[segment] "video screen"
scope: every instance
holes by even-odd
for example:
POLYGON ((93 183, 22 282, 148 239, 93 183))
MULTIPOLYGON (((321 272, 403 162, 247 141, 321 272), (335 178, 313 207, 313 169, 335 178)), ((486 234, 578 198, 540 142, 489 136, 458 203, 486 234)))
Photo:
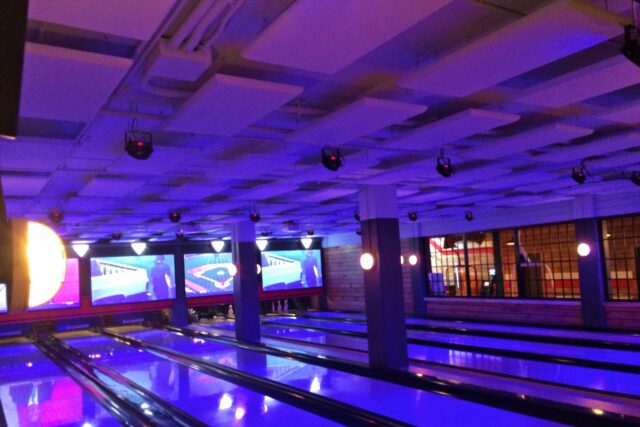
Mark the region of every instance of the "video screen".
POLYGON ((80 307, 80 288, 79 265, 79 260, 76 258, 66 258, 66 268, 65 277, 61 287, 51 300, 46 303, 36 307, 29 308, 29 311, 46 310, 80 307))
POLYGON ((175 298, 175 286, 174 259, 173 255, 146 255, 142 256, 131 256, 96 258, 91 258, 91 296, 93 305, 102 305, 164 300, 175 298))
POLYGON ((322 287, 322 276, 321 253, 320 249, 308 250, 266 251, 261 253, 262 276, 262 286, 264 291, 287 290, 295 289, 316 288, 322 287))
POLYGON ((186 297, 192 297, 226 295, 233 293, 233 276, 229 273, 229 268, 232 264, 232 257, 231 253, 207 253, 203 254, 188 254, 184 255, 185 273, 186 297))
POLYGON ((7 293, 7 289, 6 284, 0 283, 0 313, 6 313, 8 312, 7 293))

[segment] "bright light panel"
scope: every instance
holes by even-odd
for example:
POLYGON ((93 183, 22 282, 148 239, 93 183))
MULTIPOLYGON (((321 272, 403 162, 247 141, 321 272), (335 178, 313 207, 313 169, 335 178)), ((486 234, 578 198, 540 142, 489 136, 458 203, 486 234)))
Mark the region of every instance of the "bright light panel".
POLYGON ((59 237, 51 228, 36 222, 28 222, 27 229, 27 257, 29 265, 29 275, 30 281, 28 306, 32 308, 43 304, 51 300, 61 288, 66 272, 66 255, 63 243, 59 237))
POLYGON ((312 238, 308 237, 304 237, 306 238, 301 238, 300 241, 302 245, 305 249, 309 249, 311 246, 313 242, 312 238))
POLYGON ((266 239, 260 239, 255 241, 258 248, 260 251, 264 251, 268 245, 268 240, 266 239))
POLYGON ((215 241, 211 241, 211 245, 215 252, 219 253, 220 252, 224 249, 225 243, 223 240, 213 240, 215 241))
POLYGON ((367 271, 372 269, 374 265, 374 258, 372 254, 366 252, 361 255, 360 260, 360 265, 363 270, 367 270, 367 271))
POLYGON ((84 257, 89 250, 90 248, 89 244, 83 243, 74 243, 73 242, 72 247, 75 253, 80 257, 84 257))
POLYGON ((147 248, 147 244, 144 242, 134 242, 130 244, 133 250, 138 256, 142 254, 146 249, 147 248))
POLYGON ((585 257, 589 255, 591 250, 589 244, 583 242, 578 245, 577 250, 578 254, 582 257, 585 257))

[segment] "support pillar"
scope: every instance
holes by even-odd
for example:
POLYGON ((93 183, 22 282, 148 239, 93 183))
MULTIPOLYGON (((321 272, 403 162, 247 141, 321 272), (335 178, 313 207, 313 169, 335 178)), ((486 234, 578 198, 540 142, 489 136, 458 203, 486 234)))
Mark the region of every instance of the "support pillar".
POLYGON ((178 327, 183 327, 188 325, 189 321, 188 309, 186 295, 185 284, 184 251, 183 245, 179 242, 177 242, 174 249, 175 269, 175 298, 172 303, 171 318, 171 325, 178 327))
POLYGON ((416 265, 410 266, 411 276, 411 281, 413 300, 413 314, 417 316, 427 316, 427 310, 426 301, 428 280, 427 275, 429 259, 429 251, 426 243, 427 239, 423 237, 411 237, 408 242, 409 250, 410 254, 416 255, 418 260, 416 265))
POLYGON ((362 241, 362 250, 371 254, 374 259, 374 265, 372 269, 364 271, 365 300, 368 334, 369 361, 372 367, 379 368, 403 369, 407 367, 407 339, 404 310, 402 272, 400 261, 401 251, 395 186, 371 186, 361 186, 359 194, 359 210, 361 217, 362 241))
POLYGON ((258 289, 258 279, 256 263, 257 257, 257 249, 255 241, 255 223, 245 220, 234 224, 232 230, 232 250, 233 262, 237 268, 237 273, 234 280, 235 328, 237 340, 255 343, 260 342, 260 307, 258 289))
POLYGON ((575 235, 577 244, 584 243, 588 244, 591 250, 588 256, 578 256, 578 269, 580 281, 581 303, 583 326, 593 328, 603 328, 606 326, 604 308, 606 280, 603 265, 600 225, 596 218, 587 218, 575 220, 575 235))

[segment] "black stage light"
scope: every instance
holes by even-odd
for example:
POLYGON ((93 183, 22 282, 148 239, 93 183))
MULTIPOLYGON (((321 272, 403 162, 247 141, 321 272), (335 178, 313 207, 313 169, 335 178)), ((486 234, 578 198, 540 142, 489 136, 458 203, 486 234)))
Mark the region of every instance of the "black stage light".
POLYGON ((53 209, 49 211, 48 217, 51 222, 55 224, 59 224, 63 221, 64 215, 61 209, 53 209))
POLYGON ((362 231, 361 228, 357 228, 356 230, 356 234, 358 235, 362 235, 362 231))
POLYGON ((472 211, 466 211, 464 215, 465 219, 468 221, 472 221, 474 218, 472 211))
POLYGON ((267 237, 271 235, 272 234, 271 231, 266 230, 262 230, 264 231, 260 231, 262 232, 260 233, 262 237, 267 237))
POLYGON ((181 241, 185 240, 185 234, 183 230, 181 229, 179 230, 177 230, 175 234, 176 240, 181 241))
POLYGON ((111 240, 116 240, 116 241, 121 239, 123 235, 122 234, 121 232, 114 232, 111 236, 111 240))
POLYGON ((416 212, 409 212, 408 215, 408 219, 413 222, 415 222, 417 220, 418 216, 416 212))
POLYGON ((139 160, 145 160, 149 158, 153 152, 152 136, 149 132, 129 131, 125 132, 125 151, 133 158, 139 160))
POLYGON ((339 148, 328 146, 323 147, 321 152, 322 156, 322 163, 328 170, 333 171, 337 171, 344 163, 344 159, 340 152, 339 148))
POLYGON ((315 233, 313 229, 308 229, 307 231, 307 235, 309 236, 313 236, 315 233))
POLYGON ((358 223, 361 219, 359 212, 359 211, 356 210, 354 213, 354 218, 358 223))
POLYGON ((257 223, 260 219, 261 218, 259 212, 256 210, 252 210, 249 215, 249 218, 252 222, 257 223))
POLYGON ((624 28, 624 42, 622 47, 621 52, 625 57, 636 65, 640 67, 640 52, 639 33, 638 28, 634 25, 626 25, 624 28))
POLYGON ((572 169, 571 178, 577 183, 581 185, 585 183, 587 179, 587 172, 585 166, 581 164, 580 166, 575 167, 572 169))
POLYGON ((438 173, 442 176, 446 178, 450 177, 454 172, 453 167, 452 167, 450 158, 446 158, 440 155, 437 159, 437 164, 436 169, 438 173))
POLYGON ((640 172, 634 171, 630 176, 630 181, 635 184, 635 185, 640 186, 640 172))
POLYGON ((174 223, 178 223, 181 219, 181 212, 178 210, 171 210, 168 215, 169 220, 174 223))

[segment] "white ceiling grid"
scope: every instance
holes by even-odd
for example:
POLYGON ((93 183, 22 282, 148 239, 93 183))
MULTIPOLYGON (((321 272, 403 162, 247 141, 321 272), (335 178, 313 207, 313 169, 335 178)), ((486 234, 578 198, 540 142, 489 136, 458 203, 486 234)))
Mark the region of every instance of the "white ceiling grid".
POLYGON ((66 217, 62 231, 66 238, 101 238, 119 230, 129 237, 158 232, 169 238, 180 227, 192 234, 219 234, 256 206, 264 216, 259 226, 281 235, 281 222, 293 219, 322 233, 352 231, 359 184, 397 184, 400 211, 416 210, 422 219, 459 217, 467 209, 496 214, 519 205, 553 207, 586 194, 635 191, 621 171, 640 169, 639 136, 633 130, 640 122, 640 70, 619 55, 619 39, 631 10, 613 0, 606 11, 603 2, 566 0, 547 1, 401 0, 281 0, 255 0, 242 4, 208 52, 199 49, 197 61, 214 64, 196 82, 186 69, 151 78, 144 76, 159 43, 168 44, 200 1, 161 0, 113 1, 32 0, 30 4, 30 37, 27 44, 21 116, 24 132, 17 140, 0 142, 0 172, 10 215, 43 219, 50 208, 63 208, 66 217), (148 161, 136 161, 123 153, 124 132, 134 127, 153 134, 155 152, 148 161), (320 148, 328 144, 340 146, 346 163, 335 173, 320 165, 320 148), (442 148, 446 157, 452 157, 455 174, 442 179, 435 171, 436 157, 442 148), (569 176, 571 168, 583 161, 593 176, 591 182, 579 187, 569 176), (166 217, 169 209, 183 209, 183 224, 171 224, 166 217))

